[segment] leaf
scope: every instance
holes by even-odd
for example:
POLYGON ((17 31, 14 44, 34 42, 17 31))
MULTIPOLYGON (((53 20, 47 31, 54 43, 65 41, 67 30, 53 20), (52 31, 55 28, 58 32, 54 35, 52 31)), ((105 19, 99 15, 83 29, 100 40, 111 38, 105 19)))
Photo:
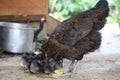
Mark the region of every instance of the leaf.
POLYGON ((60 4, 56 4, 55 8, 57 12, 60 12, 63 7, 62 4, 58 3, 60 4))

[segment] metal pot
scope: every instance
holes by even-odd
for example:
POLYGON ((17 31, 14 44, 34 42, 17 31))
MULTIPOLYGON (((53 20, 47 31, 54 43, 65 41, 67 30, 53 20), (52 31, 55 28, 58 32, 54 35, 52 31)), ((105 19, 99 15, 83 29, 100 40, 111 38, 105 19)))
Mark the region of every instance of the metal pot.
POLYGON ((35 44, 37 37, 38 33, 43 29, 43 25, 45 20, 43 17, 40 21, 40 28, 38 29, 32 26, 25 24, 18 23, 6 22, 0 22, 0 46, 3 50, 14 53, 18 53, 33 52, 35 49, 35 44))

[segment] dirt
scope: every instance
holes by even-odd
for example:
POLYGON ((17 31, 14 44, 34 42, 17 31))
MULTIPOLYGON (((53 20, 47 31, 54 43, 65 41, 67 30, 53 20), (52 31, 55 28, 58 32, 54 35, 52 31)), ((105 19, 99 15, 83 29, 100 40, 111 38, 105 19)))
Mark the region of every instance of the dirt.
MULTIPOLYGON (((41 77, 41 74, 32 74, 28 72, 24 72, 24 70, 22 66, 21 65, 21 56, 15 56, 11 57, 11 56, 5 58, 1 58, 0 61, 0 80, 47 80, 45 79, 50 80, 56 79, 59 80, 63 79, 61 80, 75 80, 73 79, 80 80, 119 80, 120 76, 120 57, 119 59, 120 54, 109 54, 103 55, 105 54, 91 53, 93 54, 86 55, 83 60, 79 62, 80 64, 79 63, 79 68, 77 72, 77 74, 75 74, 72 78, 66 77, 59 77, 55 78, 47 77, 41 77)), ((65 60, 64 64, 68 66, 68 63, 70 63, 70 61, 65 60)))
MULTIPOLYGON (((119 31, 118 27, 112 29, 108 29, 112 26, 116 27, 113 25, 111 25, 111 26, 104 28, 103 31, 100 31, 104 34, 102 35, 103 37, 102 44, 100 48, 100 49, 94 52, 84 56, 84 57, 79 63, 79 67, 77 71, 77 75, 76 73, 72 78, 68 77, 58 77, 54 78, 50 77, 44 77, 40 75, 42 74, 32 74, 28 72, 25 72, 22 66, 21 65, 21 55, 1 55, 0 60, 0 80, 55 80, 53 79, 60 80, 120 80, 120 47, 119 43, 120 45, 119 39, 120 41, 120 29, 119 31)), ((70 61, 66 60, 64 62, 64 66, 67 67, 69 65, 70 61)))

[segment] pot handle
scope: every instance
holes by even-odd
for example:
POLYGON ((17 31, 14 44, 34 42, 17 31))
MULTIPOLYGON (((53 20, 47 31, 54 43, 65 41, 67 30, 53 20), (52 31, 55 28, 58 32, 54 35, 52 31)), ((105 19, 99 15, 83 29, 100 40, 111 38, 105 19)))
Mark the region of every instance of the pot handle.
POLYGON ((41 32, 42 31, 44 26, 45 18, 41 18, 40 20, 40 24, 39 29, 35 31, 34 35, 34 39, 33 41, 34 43, 37 39, 37 37, 40 31, 41 32))

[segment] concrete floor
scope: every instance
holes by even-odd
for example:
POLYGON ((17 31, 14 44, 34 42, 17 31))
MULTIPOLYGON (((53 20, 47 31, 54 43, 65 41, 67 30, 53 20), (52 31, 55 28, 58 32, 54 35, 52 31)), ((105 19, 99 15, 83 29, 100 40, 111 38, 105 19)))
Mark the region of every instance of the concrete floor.
MULTIPOLYGON (((47 77, 41 77, 40 74, 35 74, 25 73, 22 66, 21 65, 21 60, 20 55, 18 56, 14 56, 6 55, 0 56, 5 58, 0 58, 0 80, 51 80, 55 79, 60 80, 120 80, 120 30, 117 24, 112 24, 114 25, 106 25, 106 27, 101 31, 103 35, 102 34, 103 38, 102 44, 100 48, 100 49, 94 52, 84 56, 83 60, 80 61, 79 68, 76 75, 71 78, 67 77, 59 77, 55 78, 47 77)), ((70 61, 65 60, 64 63, 65 66, 69 66, 68 65, 70 61)))

